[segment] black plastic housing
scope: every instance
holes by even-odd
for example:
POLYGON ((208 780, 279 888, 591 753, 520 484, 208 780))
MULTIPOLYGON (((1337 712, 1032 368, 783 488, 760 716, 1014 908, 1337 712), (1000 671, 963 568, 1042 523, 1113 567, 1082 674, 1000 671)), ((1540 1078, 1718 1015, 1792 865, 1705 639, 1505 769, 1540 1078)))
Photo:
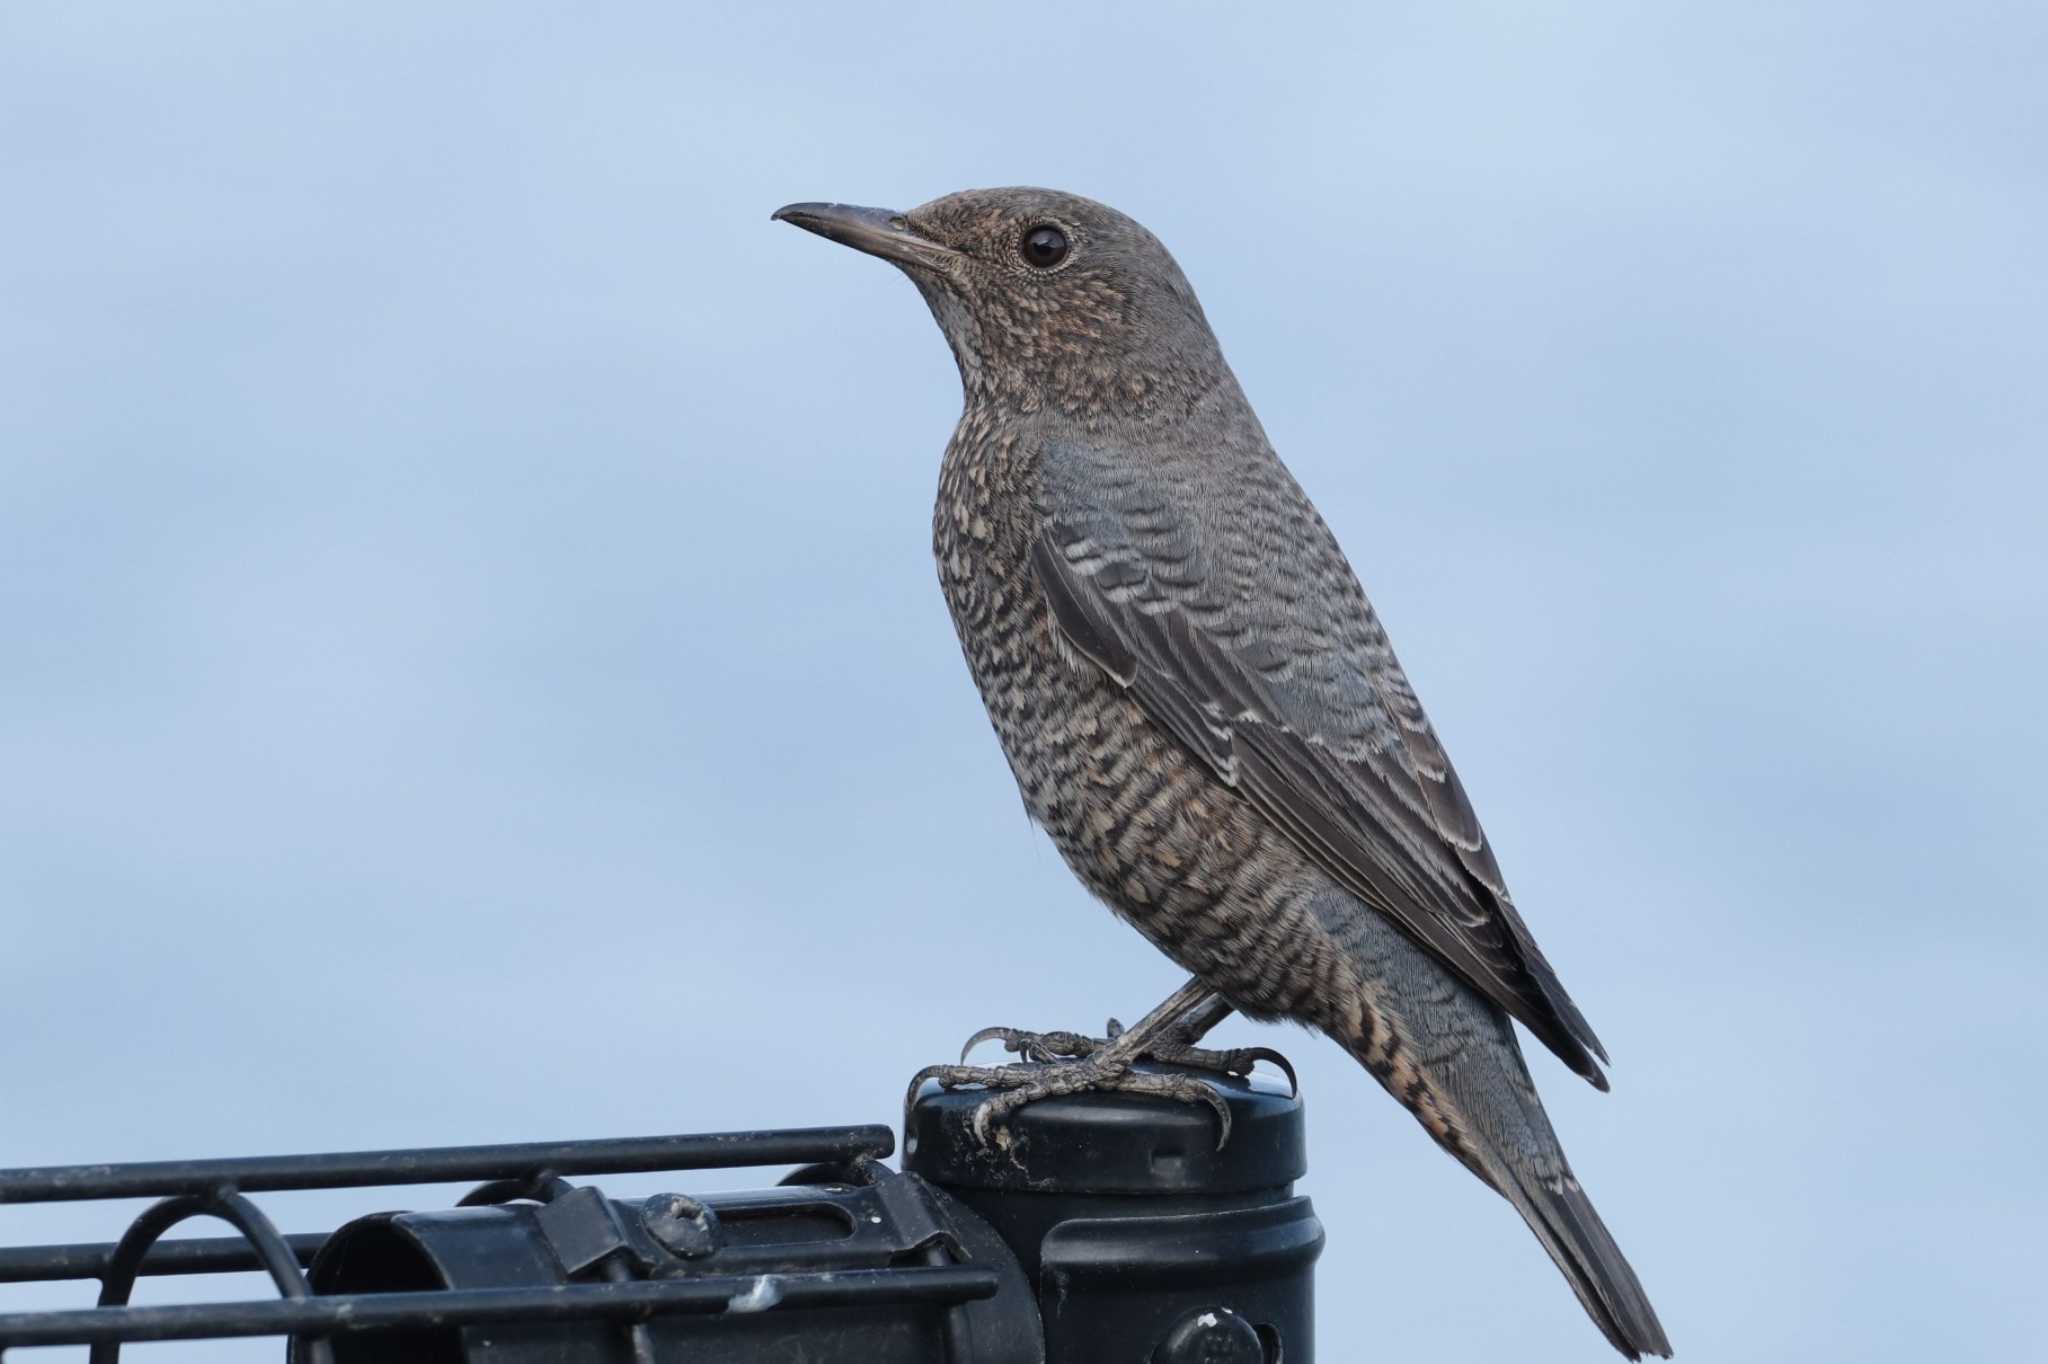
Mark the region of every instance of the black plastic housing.
POLYGON ((566 1191, 548 1201, 371 1215, 343 1226, 321 1249, 308 1276, 315 1295, 544 1287, 594 1279, 688 1281, 722 1285, 723 1302, 712 1312, 658 1317, 623 1330, 617 1322, 585 1320, 433 1326, 334 1339, 334 1364, 657 1364, 682 1360, 758 1361, 857 1358, 864 1364, 1044 1364, 1036 1308, 1013 1255, 984 1222, 914 1177, 874 1166, 863 1183, 819 1183, 691 1198, 665 1194, 639 1203, 608 1200, 591 1187, 566 1191), (900 1292, 799 1312, 779 1311, 792 1276, 963 1264, 994 1272, 993 1292, 976 1300, 928 1301, 900 1292))
POLYGON ((1325 1237, 1308 1198, 1294 1196, 1293 1183, 1307 1171, 1301 1100, 1264 1084, 1212 1079, 1233 1114, 1229 1142, 1217 1149, 1218 1121, 1210 1109, 1148 1097, 1101 1093, 1037 1102, 1001 1123, 996 1147, 986 1149, 971 1135, 971 1114, 986 1092, 926 1090, 913 1105, 906 1124, 903 1164, 980 1215, 1008 1243, 1036 1291, 1049 1359, 1068 1364, 1310 1364, 1313 1359, 1313 1266, 1325 1237))

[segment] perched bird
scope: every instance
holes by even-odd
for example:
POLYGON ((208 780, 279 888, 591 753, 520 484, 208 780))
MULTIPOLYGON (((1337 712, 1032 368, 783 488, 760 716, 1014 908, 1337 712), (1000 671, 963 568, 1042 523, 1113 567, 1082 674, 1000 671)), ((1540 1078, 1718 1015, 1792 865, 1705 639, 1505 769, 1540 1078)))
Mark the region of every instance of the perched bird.
POLYGON ((959 364, 965 407, 942 463, 933 531, 940 581, 970 669, 1028 808, 1082 882, 1194 979, 1132 1029, 1106 1040, 989 1030, 1047 1065, 930 1068, 940 1081, 995 1087, 976 1125, 1047 1095, 1110 1087, 1199 1098, 1200 1081, 1132 1069, 1134 1059, 1180 1055, 1227 1012, 1300 1021, 1344 1046, 1451 1154, 1519 1211, 1611 1344, 1629 1358, 1671 1353, 1651 1303, 1569 1167, 1523 1062, 1511 1018, 1601 1090, 1606 1054, 1519 916, 1469 800, 1336 539, 1271 447, 1176 261, 1144 226, 1089 199, 1039 188, 957 192, 905 213, 824 203, 789 204, 773 216, 899 265, 926 299, 959 364))

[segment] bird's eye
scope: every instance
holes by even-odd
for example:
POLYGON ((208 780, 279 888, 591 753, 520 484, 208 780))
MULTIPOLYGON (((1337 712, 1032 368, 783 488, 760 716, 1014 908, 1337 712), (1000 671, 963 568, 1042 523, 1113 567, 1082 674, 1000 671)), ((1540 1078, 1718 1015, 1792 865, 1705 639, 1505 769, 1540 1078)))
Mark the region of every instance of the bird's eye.
POLYGON ((1022 239, 1021 254, 1028 264, 1041 269, 1051 269, 1065 259, 1069 251, 1068 237, 1060 228, 1050 225, 1038 225, 1027 230, 1022 239))

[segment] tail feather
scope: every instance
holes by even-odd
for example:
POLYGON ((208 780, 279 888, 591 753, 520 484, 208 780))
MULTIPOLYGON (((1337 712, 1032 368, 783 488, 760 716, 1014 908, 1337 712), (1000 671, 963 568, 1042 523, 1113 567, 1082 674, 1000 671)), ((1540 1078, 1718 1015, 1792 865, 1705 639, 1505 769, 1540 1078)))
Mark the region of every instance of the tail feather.
POLYGON ((1640 1282, 1582 1189, 1567 1173, 1555 1189, 1515 1173, 1501 1191, 1518 1210, 1567 1279, 1580 1302, 1612 1345, 1632 1361, 1647 1355, 1670 1358, 1671 1345, 1640 1282))
POLYGON ((1516 1208, 1563 1273, 1590 1317, 1613 1346, 1630 1360, 1671 1354, 1670 1343, 1639 1281, 1576 1180, 1539 1099, 1507 1013, 1468 987, 1376 915, 1335 900, 1318 908, 1324 924, 1357 971, 1358 992, 1347 999, 1351 1012, 1336 1014, 1325 1026, 1445 1149, 1516 1208))

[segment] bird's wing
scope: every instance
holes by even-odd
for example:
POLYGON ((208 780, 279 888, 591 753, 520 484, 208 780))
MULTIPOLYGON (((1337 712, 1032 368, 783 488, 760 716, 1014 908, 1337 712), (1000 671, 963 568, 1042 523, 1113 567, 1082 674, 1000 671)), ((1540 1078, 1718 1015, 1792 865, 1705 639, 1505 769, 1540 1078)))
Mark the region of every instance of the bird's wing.
POLYGON ((1285 831, 1340 883, 1392 920, 1479 991, 1521 1021, 1572 1068, 1603 1089, 1605 1052, 1522 923, 1464 789, 1390 647, 1386 634, 1329 531, 1277 462, 1223 488, 1200 474, 1177 478, 1140 460, 1057 442, 1042 457, 1043 532, 1032 548, 1033 565, 1064 638, 1128 690, 1141 706, 1285 831))

